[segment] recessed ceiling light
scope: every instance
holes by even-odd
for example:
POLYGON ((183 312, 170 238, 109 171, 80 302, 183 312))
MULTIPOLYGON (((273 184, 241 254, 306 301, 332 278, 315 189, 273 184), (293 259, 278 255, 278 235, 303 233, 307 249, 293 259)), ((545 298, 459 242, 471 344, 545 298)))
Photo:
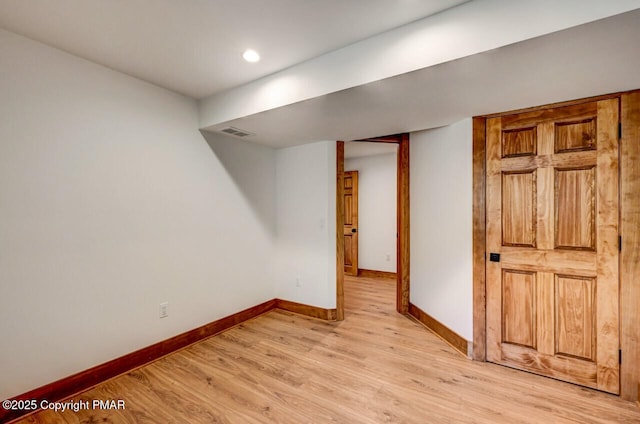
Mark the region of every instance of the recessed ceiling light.
POLYGON ((260 59, 260 55, 255 50, 251 49, 247 49, 243 54, 243 58, 248 62, 258 62, 260 59))

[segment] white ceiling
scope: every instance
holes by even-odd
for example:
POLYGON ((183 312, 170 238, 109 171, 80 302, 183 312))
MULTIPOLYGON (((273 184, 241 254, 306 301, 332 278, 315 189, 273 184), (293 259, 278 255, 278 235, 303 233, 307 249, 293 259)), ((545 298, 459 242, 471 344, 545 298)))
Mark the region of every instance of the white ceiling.
MULTIPOLYGON (((461 32, 473 21, 483 23, 479 16, 508 10, 517 24, 528 9, 548 11, 554 0, 478 0, 471 2, 458 0, 7 0, 0 0, 0 27, 163 87, 199 99, 218 93, 223 102, 215 107, 224 111, 243 89, 253 92, 255 83, 296 69, 298 63, 328 80, 322 68, 314 68, 313 58, 353 43, 380 33, 407 24, 456 5, 466 4, 394 31, 411 35, 406 29, 453 16, 449 30, 461 32), (240 56, 247 47, 258 49, 264 58, 257 64, 245 63, 240 56)), ((232 125, 256 134, 244 139, 277 148, 323 140, 351 140, 413 131, 447 125, 467 117, 607 93, 640 88, 640 8, 640 0, 619 0, 609 3, 590 0, 593 18, 584 18, 587 23, 537 37, 533 35, 495 49, 448 60, 369 83, 359 83, 357 78, 347 87, 255 113, 238 114, 201 129, 215 131, 232 125), (615 5, 628 12, 613 16, 615 5), (594 21, 599 15, 612 17, 594 21)), ((585 0, 565 0, 547 14, 550 21, 560 16, 559 5, 564 5, 564 14, 570 13, 585 0)), ((436 47, 450 51, 454 33, 436 47)), ((373 51, 380 66, 389 56, 373 51)), ((369 68, 354 66, 355 74, 366 74, 369 68)), ((404 51, 397 41, 385 47, 404 51)), ((494 26, 479 27, 484 32, 497 30, 494 26)))
POLYGON ((465 2, 466 0, 109 0, 0 0, 0 27, 177 92, 199 99, 240 85, 330 51, 419 19, 465 2), (254 48, 262 54, 262 60, 255 64, 245 63, 241 56, 246 48, 254 48))
POLYGON ((444 126, 469 117, 640 88, 640 8, 626 13, 416 71, 370 83, 229 121, 224 125, 231 125, 256 133, 249 140, 278 148, 324 140, 354 140, 444 126))

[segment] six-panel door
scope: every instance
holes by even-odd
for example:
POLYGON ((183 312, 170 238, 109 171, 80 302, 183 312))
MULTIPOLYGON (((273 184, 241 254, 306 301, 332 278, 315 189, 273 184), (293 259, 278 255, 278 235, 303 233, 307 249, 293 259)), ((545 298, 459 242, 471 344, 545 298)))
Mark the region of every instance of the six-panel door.
POLYGON ((348 171, 344 173, 343 185, 344 183, 344 228, 343 232, 344 238, 344 270, 345 274, 357 276, 358 270, 358 178, 358 171, 348 171))
POLYGON ((613 99, 487 119, 487 258, 491 252, 500 254, 499 261, 487 261, 487 356, 489 361, 529 371, 613 393, 619 393, 618 215, 618 99, 613 99))

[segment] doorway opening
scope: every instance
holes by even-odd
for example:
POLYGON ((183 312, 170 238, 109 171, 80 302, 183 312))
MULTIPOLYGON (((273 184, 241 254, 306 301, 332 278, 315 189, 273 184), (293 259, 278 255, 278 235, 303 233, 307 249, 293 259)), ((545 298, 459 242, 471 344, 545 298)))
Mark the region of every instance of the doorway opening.
MULTIPOLYGON (((407 315, 409 308, 409 133, 358 140, 353 140, 359 142, 392 143, 397 145, 397 163, 396 227, 396 309, 399 313, 407 315)), ((336 316, 338 320, 344 319, 344 286, 345 264, 344 212, 345 206, 344 196, 345 160, 343 141, 337 141, 336 202, 336 283, 337 299, 336 306, 337 312, 336 316)))

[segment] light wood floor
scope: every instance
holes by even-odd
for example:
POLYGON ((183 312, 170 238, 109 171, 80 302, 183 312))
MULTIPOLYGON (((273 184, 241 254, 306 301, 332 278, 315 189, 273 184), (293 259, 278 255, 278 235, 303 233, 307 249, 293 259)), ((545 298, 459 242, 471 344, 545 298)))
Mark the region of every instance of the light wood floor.
POLYGON ((339 323, 330 323, 280 311, 273 311, 140 369, 107 382, 73 399, 124 399, 127 409, 120 411, 42 412, 23 421, 33 423, 418 423, 640 423, 640 408, 614 396, 491 364, 473 362, 463 357, 416 322, 394 313, 394 281, 366 278, 345 278, 346 319, 339 323))

